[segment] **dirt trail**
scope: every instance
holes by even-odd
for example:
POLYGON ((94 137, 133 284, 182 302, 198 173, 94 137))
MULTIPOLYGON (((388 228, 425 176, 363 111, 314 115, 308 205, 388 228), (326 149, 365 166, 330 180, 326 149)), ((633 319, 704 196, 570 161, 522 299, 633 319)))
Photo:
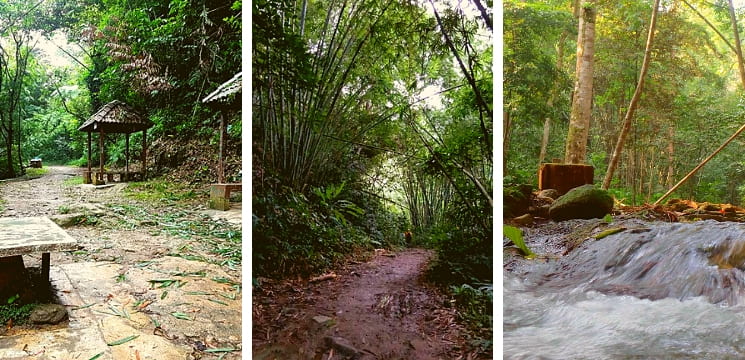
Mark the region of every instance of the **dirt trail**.
POLYGON ((253 300, 253 359, 456 359, 461 355, 462 345, 461 334, 462 328, 455 323, 455 310, 450 307, 447 299, 422 281, 422 272, 433 254, 430 250, 411 249, 396 253, 378 253, 369 262, 353 264, 337 272, 335 278, 318 282, 298 281, 277 282, 264 279, 259 287, 254 287, 253 300))
POLYGON ((83 169, 79 168, 59 166, 48 166, 48 172, 40 177, 29 180, 12 180, 5 182, 5 186, 0 186, 0 198, 5 203, 1 215, 10 217, 39 216, 53 215, 58 213, 59 207, 70 202, 73 197, 79 200, 80 196, 73 196, 73 192, 65 193, 63 185, 64 181, 75 176, 81 176, 83 169))
MULTIPOLYGON (((101 354, 98 359, 215 359, 241 359, 241 264, 221 264, 224 259, 213 252, 217 240, 197 235, 190 226, 179 234, 182 224, 207 224, 240 230, 240 223, 235 224, 236 210, 230 210, 231 221, 221 219, 205 220, 223 214, 208 211, 200 203, 187 205, 173 202, 145 203, 130 199, 124 193, 127 183, 104 188, 64 182, 81 174, 83 169, 50 165, 46 174, 32 180, 13 180, 0 183, 0 216, 9 217, 82 215, 88 220, 64 228, 80 245, 76 252, 51 253, 53 283, 67 308, 71 318, 67 328, 35 328, 10 331, 0 337, 0 358, 14 357, 18 354, 46 353, 48 358, 72 358, 89 359, 101 354), (102 338, 96 345, 82 344, 81 333, 86 333, 86 339, 102 338), (135 338, 115 347, 105 345, 129 337, 135 338)), ((40 255, 23 256, 27 267, 39 267, 40 255)))

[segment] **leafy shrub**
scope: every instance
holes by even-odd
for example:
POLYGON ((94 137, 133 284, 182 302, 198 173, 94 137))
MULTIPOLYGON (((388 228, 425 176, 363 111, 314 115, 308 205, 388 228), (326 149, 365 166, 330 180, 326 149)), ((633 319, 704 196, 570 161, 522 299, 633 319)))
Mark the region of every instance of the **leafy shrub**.
POLYGON ((493 299, 493 284, 481 284, 477 287, 473 287, 467 284, 463 284, 458 286, 451 286, 450 289, 455 298, 460 311, 461 318, 472 328, 482 330, 491 330, 493 321, 492 307, 493 299))
POLYGON ((289 276, 307 276, 327 270, 352 254, 378 247, 388 247, 404 245, 402 233, 406 225, 405 216, 391 213, 376 200, 342 183, 312 188, 307 196, 285 187, 277 189, 264 189, 261 194, 254 193, 252 221, 253 229, 253 269, 258 276, 284 277, 289 276))
POLYGON ((26 323, 30 315, 31 311, 38 305, 33 303, 20 305, 18 301, 19 295, 15 295, 9 298, 8 298, 5 304, 0 304, 0 324, 7 324, 11 319, 16 324, 21 324, 26 323))

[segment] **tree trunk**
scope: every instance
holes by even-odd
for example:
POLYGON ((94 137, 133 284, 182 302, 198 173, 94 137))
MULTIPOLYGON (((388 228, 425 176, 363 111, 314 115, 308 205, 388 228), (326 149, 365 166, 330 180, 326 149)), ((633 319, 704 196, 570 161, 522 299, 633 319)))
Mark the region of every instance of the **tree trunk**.
MULTIPOLYGON (((509 138, 511 122, 509 112, 503 110, 503 154, 503 158, 507 160, 507 155, 509 147, 509 138)), ((503 175, 506 176, 507 174, 507 162, 503 160, 503 175)))
MULTIPOLYGON (((538 166, 540 167, 544 160, 547 152, 547 148, 549 140, 550 132, 551 119, 547 116, 544 121, 544 125, 543 136, 541 144, 541 148, 538 161, 538 166)), ((557 62, 556 66, 560 71, 564 65, 563 59, 564 53, 564 46, 568 35, 568 31, 563 31, 560 37, 557 47, 557 62)), ((557 80, 552 89, 551 94, 547 103, 547 108, 552 108, 557 96, 559 85, 557 80)))
POLYGON ((583 0, 580 9, 575 88, 571 112, 565 155, 565 163, 572 164, 583 164, 586 158, 587 142, 590 124, 592 105, 595 27, 595 19, 596 15, 595 0, 583 0))
POLYGON ((742 132, 745 131, 745 125, 743 125, 727 140, 723 144, 691 171, 672 188, 653 204, 657 205, 665 199, 681 185, 687 180, 691 177, 702 167, 716 155, 742 132))
POLYGON ((701 19, 705 21, 708 26, 719 35, 720 39, 722 39, 725 44, 734 52, 737 53, 737 51, 734 47, 722 33, 718 30, 716 26, 709 21, 706 17, 697 10, 689 3, 685 0, 682 0, 686 5, 698 15, 701 19))
POLYGON ((636 89, 633 95, 624 119, 623 126, 606 173, 603 181, 602 188, 606 190, 608 189, 619 160, 628 133, 631 127, 632 120, 643 90, 644 83, 650 60, 651 48, 653 42, 659 4, 659 0, 655 0, 652 11, 649 30, 646 44, 644 57, 636 89))
POLYGON ((673 125, 670 125, 668 132, 668 147, 667 145, 668 163, 667 174, 664 185, 667 188, 673 185, 674 169, 674 152, 675 148, 674 143, 675 129, 673 125))
POLYGON ((729 12, 732 25, 733 29, 734 42, 738 63, 739 72, 744 89, 745 87, 745 64, 744 64, 737 22, 733 5, 733 0, 728 1, 729 8, 729 12))

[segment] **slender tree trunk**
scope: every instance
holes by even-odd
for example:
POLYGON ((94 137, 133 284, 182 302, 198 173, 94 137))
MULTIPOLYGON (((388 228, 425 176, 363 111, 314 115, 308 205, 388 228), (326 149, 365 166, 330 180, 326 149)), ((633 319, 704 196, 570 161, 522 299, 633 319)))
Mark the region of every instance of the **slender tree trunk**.
POLYGON ((674 171, 674 154, 675 148, 674 143, 675 129, 673 125, 670 125, 668 132, 668 147, 667 145, 668 163, 667 174, 664 185, 667 188, 673 185, 674 171))
POLYGON ((572 164, 585 164, 592 106, 595 28, 596 11, 595 6, 595 0, 583 0, 580 9, 575 89, 566 144, 565 163, 572 164))
POLYGON ((703 20, 704 20, 709 27, 716 32, 726 45, 728 45, 733 52, 737 53, 737 50, 735 48, 729 41, 717 28, 714 24, 713 24, 702 14, 689 3, 685 0, 681 0, 692 10, 703 20))
MULTIPOLYGON (((547 152, 547 148, 549 140, 551 121, 550 117, 545 117, 544 124, 543 136, 541 144, 541 148, 538 161, 538 166, 540 167, 544 160, 547 152)), ((564 58, 564 46, 568 35, 568 31, 563 31, 560 37, 557 47, 557 69, 562 69, 564 65, 563 56, 564 58)), ((559 85, 557 80, 552 89, 551 94, 547 103, 547 108, 552 108, 558 94, 559 85)))
POLYGON ((653 42, 656 25, 657 15, 660 0, 655 0, 652 11, 649 30, 646 44, 644 57, 636 89, 633 95, 624 119, 622 129, 617 142, 602 185, 602 189, 608 189, 619 160, 628 133, 631 127, 632 120, 643 90, 644 83, 650 60, 651 54, 651 47, 653 42))
POLYGON ((687 180, 691 177, 702 167, 716 155, 742 132, 745 131, 745 125, 743 125, 727 140, 723 144, 691 171, 672 188, 653 204, 657 205, 665 199, 681 185, 687 180))
POLYGON ((738 27, 732 0, 728 0, 730 18, 732 23, 735 49, 737 56, 739 72, 744 89, 745 87, 745 65, 743 59, 738 27))
MULTIPOLYGON (((671 194, 717 154, 727 145, 742 132, 745 131, 745 125, 743 125, 727 140, 716 150, 710 156, 705 159, 659 199, 653 205, 657 205, 671 194)), ((737 55, 738 65, 740 75, 743 86, 745 89, 745 64, 743 60, 738 28, 732 0, 728 0, 730 18, 733 28, 733 33, 735 40, 735 51, 737 55)))
MULTIPOLYGON (((507 155, 509 147, 509 142, 510 136, 509 138, 511 127, 511 121, 509 112, 503 110, 503 123, 504 121, 503 128, 503 158, 507 160, 507 155)), ((507 162, 503 160, 503 170, 505 177, 507 174, 507 162)))
POLYGON ((473 0, 475 5, 479 10, 484 21, 486 25, 490 31, 493 31, 492 19, 490 17, 488 13, 483 5, 480 0, 473 0))

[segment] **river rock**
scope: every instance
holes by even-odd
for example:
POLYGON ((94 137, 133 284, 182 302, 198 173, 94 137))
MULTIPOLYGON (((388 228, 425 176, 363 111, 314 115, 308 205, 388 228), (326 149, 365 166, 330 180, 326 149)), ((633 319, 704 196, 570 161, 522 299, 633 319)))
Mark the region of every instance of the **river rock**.
POLYGON ((588 184, 577 187, 571 190, 556 200, 549 209, 549 218, 555 221, 562 221, 572 219, 582 219, 601 218, 612 211, 613 207, 613 199, 607 191, 596 188, 592 185, 588 184))
POLYGON ((536 197, 540 199, 551 199, 552 201, 557 199, 560 195, 557 189, 544 189, 539 192, 536 197))
POLYGON ((56 324, 64 320, 67 316, 67 312, 64 306, 57 304, 41 304, 34 308, 30 314, 29 318, 29 322, 36 324, 56 324))
POLYGON ((530 226, 534 224, 534 219, 532 215, 530 214, 527 214, 520 216, 513 219, 514 223, 520 226, 530 226))
POLYGON ((524 185, 519 185, 505 186, 503 189, 503 209, 505 218, 518 216, 526 214, 531 203, 532 191, 532 185, 522 184, 524 185))

